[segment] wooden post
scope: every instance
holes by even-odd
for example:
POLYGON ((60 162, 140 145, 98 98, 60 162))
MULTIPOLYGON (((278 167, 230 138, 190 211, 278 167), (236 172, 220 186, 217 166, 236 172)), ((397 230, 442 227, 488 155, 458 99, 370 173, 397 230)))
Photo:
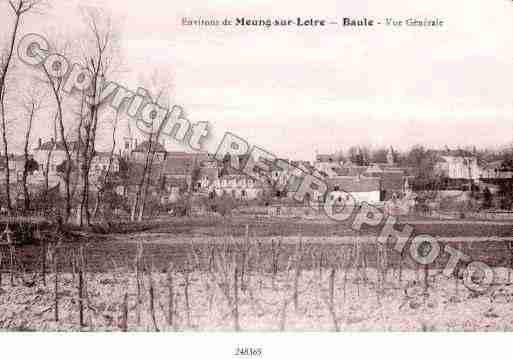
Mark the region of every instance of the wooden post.
POLYGON ((214 267, 215 257, 215 245, 214 241, 212 241, 210 253, 209 264, 209 272, 212 273, 214 267))
POLYGON ((46 288, 47 283, 46 282, 46 266, 47 254, 46 241, 44 237, 40 235, 39 234, 40 239, 41 251, 41 274, 43 282, 43 284, 46 288))
POLYGON ((123 300, 123 308, 122 323, 121 327, 123 332, 127 332, 128 330, 128 293, 125 292, 123 300))
POLYGON ((330 274, 329 285, 329 304, 332 308, 334 305, 334 291, 335 283, 336 269, 337 268, 333 267, 330 274))
MULTIPOLYGON (((344 273, 343 286, 343 304, 345 308, 346 298, 346 292, 347 280, 347 276, 349 269, 349 264, 347 263, 345 267, 344 273)), ((349 262, 348 260, 347 262, 349 262)))
POLYGON ((9 262, 10 268, 10 283, 11 287, 14 286, 14 259, 15 255, 14 252, 14 246, 11 244, 9 244, 10 264, 9 262))
MULTIPOLYGON (((246 254, 245 250, 246 251, 244 244, 241 248, 242 253, 241 254, 241 258, 240 281, 240 287, 243 292, 244 290, 244 276, 245 268, 246 254)), ((237 263, 237 255, 235 258, 235 263, 237 263)))
POLYGON ((296 247, 295 262, 295 267, 294 288, 294 292, 293 296, 294 308, 296 312, 298 311, 299 303, 299 282, 301 275, 302 250, 302 242, 300 237, 298 244, 298 247, 296 247))
POLYGON ((191 326, 191 312, 189 296, 189 287, 190 283, 189 272, 188 273, 189 268, 184 269, 184 279, 185 283, 184 288, 184 295, 186 310, 187 320, 187 324, 190 329, 191 326))
POLYGON ((136 275, 136 291, 137 289, 136 296, 136 321, 138 328, 141 323, 141 309, 142 305, 141 292, 141 261, 143 253, 143 247, 141 242, 138 245, 136 257, 135 261, 136 275))
POLYGON ((318 266, 319 268, 319 282, 323 281, 322 280, 322 271, 324 255, 324 251, 321 249, 320 253, 318 266))
POLYGON ((155 296, 154 283, 152 275, 152 268, 150 268, 149 275, 149 287, 150 307, 150 313, 154 327, 155 331, 159 333, 159 329, 156 321, 155 312, 155 296))
POLYGON ((168 325, 173 328, 174 316, 174 298, 173 277, 173 268, 172 264, 171 264, 168 269, 167 275, 168 293, 169 293, 168 298, 168 325))
POLYGON ((239 316, 239 306, 238 285, 238 269, 236 264, 235 263, 234 276, 234 304, 233 309, 234 327, 235 331, 240 331, 239 316))
POLYGON ((509 250, 510 267, 508 271, 508 284, 511 284, 511 272, 513 269, 513 243, 511 240, 507 240, 507 246, 509 250))
POLYGON ((54 319, 57 323, 59 320, 59 305, 58 300, 59 302, 58 291, 58 284, 59 270, 58 259, 59 261, 58 254, 58 248, 55 248, 54 257, 54 270, 55 274, 54 283, 54 319))
POLYGON ((288 303, 286 299, 285 299, 282 306, 280 318, 280 331, 285 331, 286 321, 287 313, 287 309, 288 303))
POLYGON ((2 287, 2 283, 3 269, 3 252, 0 246, 0 288, 2 287))
POLYGON ((83 296, 83 275, 82 268, 80 268, 78 272, 78 293, 79 313, 79 320, 80 328, 83 328, 84 326, 83 304, 84 299, 83 296))
POLYGON ((429 265, 427 264, 425 265, 424 266, 424 290, 426 295, 427 295, 429 287, 429 265))
POLYGON ((276 251, 275 247, 275 243, 274 239, 271 239, 271 263, 272 281, 272 286, 274 289, 275 285, 275 251, 276 251))

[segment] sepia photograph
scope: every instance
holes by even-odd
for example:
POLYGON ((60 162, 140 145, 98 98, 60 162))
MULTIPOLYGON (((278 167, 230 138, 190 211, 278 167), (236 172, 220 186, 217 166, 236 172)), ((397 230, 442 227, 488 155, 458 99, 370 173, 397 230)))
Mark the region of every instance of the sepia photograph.
MULTIPOLYGON (((68 342, 66 349, 54 346, 50 353, 77 351, 86 356, 85 332, 107 343, 120 337, 140 351, 154 338, 204 352, 173 352, 185 357, 286 357, 274 350, 281 338, 306 356, 348 354, 332 343, 363 346, 382 335, 414 333, 424 346, 423 331, 448 339, 457 332, 472 343, 475 333, 502 333, 513 331, 513 30, 513 0, 354 1, 328 0, 309 2, 258 0, 242 1, 0 0, 0 343, 18 337, 22 348, 29 334, 43 348, 46 337, 68 342), (211 347, 216 343, 226 349, 218 352, 211 347), (327 337, 334 342, 314 345, 327 337)), ((372 356, 385 354, 379 343, 372 356)))

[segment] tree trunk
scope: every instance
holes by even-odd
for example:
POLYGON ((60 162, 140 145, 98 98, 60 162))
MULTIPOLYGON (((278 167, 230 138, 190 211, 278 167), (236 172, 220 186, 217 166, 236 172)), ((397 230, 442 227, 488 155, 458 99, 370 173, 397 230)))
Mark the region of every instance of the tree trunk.
POLYGON ((29 162, 28 164, 29 158, 28 147, 29 143, 33 117, 35 108, 34 104, 32 104, 32 107, 25 137, 24 156, 24 167, 22 183, 23 184, 24 202, 24 208, 27 213, 30 209, 30 199, 28 187, 27 183, 27 179, 29 170, 29 162))
POLYGON ((5 109, 3 95, 0 95, 1 99, 2 125, 2 132, 3 146, 5 161, 5 181, 6 203, 8 215, 11 215, 12 209, 12 205, 10 193, 10 183, 9 160, 8 145, 6 133, 6 128, 5 109))
POLYGON ((20 17, 21 15, 20 10, 22 4, 20 3, 17 11, 15 11, 16 17, 9 44, 9 52, 1 70, 0 83, 0 105, 3 147, 5 157, 6 175, 5 185, 7 210, 10 216, 12 209, 12 205, 10 193, 10 184, 9 161, 8 144, 6 130, 6 122, 7 122, 5 110, 6 80, 12 57, 15 43, 20 22, 20 17))

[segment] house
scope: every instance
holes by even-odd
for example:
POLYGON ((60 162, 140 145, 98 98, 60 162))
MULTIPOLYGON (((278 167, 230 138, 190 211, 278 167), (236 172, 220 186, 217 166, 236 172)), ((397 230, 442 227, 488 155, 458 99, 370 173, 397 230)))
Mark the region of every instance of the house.
MULTIPOLYGON (((9 154, 9 168, 10 182, 15 183, 22 180, 22 178, 25 166, 25 156, 21 155, 9 154)), ((0 181, 5 183, 6 179, 6 163, 5 156, 0 156, 0 181)), ((29 156, 29 160, 33 160, 33 156, 29 156)))
POLYGON ((381 201, 381 179, 377 177, 354 176, 343 176, 345 177, 327 178, 326 182, 328 186, 328 193, 334 197, 329 200, 337 200, 340 202, 347 200, 347 195, 351 195, 357 203, 365 202, 370 203, 377 203, 381 201))
POLYGON ((335 154, 331 155, 327 154, 318 154, 314 163, 313 166, 316 170, 325 173, 329 177, 333 177, 337 176, 336 171, 342 167, 342 160, 341 156, 335 154))
POLYGON ((229 168, 222 173, 221 172, 217 179, 209 186, 209 193, 217 196, 228 195, 235 199, 244 200, 253 200, 259 198, 263 195, 265 186, 262 182, 252 178, 238 171, 229 168))
POLYGON ((504 164, 504 161, 500 160, 498 161, 491 162, 484 165, 481 174, 481 179, 513 179, 513 169, 504 164))
POLYGON ((435 166, 435 171, 439 174, 447 178, 452 179, 477 180, 481 177, 483 170, 480 165, 476 156, 468 155, 441 155, 439 160, 435 166))
POLYGON ((408 178, 404 170, 398 169, 392 169, 385 167, 383 170, 379 165, 374 165, 369 167, 365 174, 366 176, 371 177, 379 178, 380 180, 381 191, 380 200, 384 201, 388 200, 392 198, 398 198, 403 196, 409 189, 408 178))
POLYGON ((108 168, 111 173, 115 173, 119 172, 120 168, 120 159, 118 155, 112 153, 112 161, 110 152, 96 152, 96 153, 91 162, 91 166, 90 171, 91 173, 98 174, 107 171, 108 168))
MULTIPOLYGON (((48 178, 49 186, 52 187, 63 182, 62 169, 67 160, 66 145, 61 141, 56 141, 53 139, 44 143, 39 138, 38 145, 34 150, 33 158, 38 164, 38 170, 34 172, 32 182, 41 183, 45 180, 45 174, 48 167, 48 178)), ((96 152, 91 162, 89 173, 93 184, 107 169, 111 160, 111 152, 96 152)), ((66 144, 70 152, 73 163, 73 167, 72 182, 77 181, 78 175, 76 162, 81 159, 78 153, 81 147, 78 141, 70 141, 66 144)), ((110 173, 118 173, 120 169, 120 159, 118 155, 113 154, 110 166, 110 173)))
POLYGON ((162 173, 161 171, 162 180, 167 184, 176 183, 180 183, 180 191, 189 191, 192 187, 193 175, 195 169, 198 169, 195 157, 191 154, 181 155, 183 154, 177 155, 176 153, 166 157, 166 158, 162 165, 162 173))
POLYGON ((163 145, 157 141, 144 141, 135 147, 131 153, 131 159, 136 162, 145 163, 149 152, 154 155, 149 160, 155 162, 164 162, 167 156, 167 151, 163 145))
MULTIPOLYGON (((66 162, 67 157, 65 144, 61 141, 56 141, 52 138, 51 140, 43 143, 41 139, 38 140, 38 145, 34 150, 34 160, 39 164, 39 168, 35 175, 35 176, 39 182, 44 181, 47 168, 48 170, 48 182, 51 187, 56 185, 62 182, 62 177, 59 168, 66 162)), ((71 153, 72 157, 76 159, 79 146, 77 141, 67 143, 68 149, 71 153)))
POLYGON ((197 180, 195 184, 195 190, 199 192, 203 192, 208 193, 212 184, 216 182, 219 178, 219 171, 218 167, 212 164, 207 165, 209 166, 204 166, 200 167, 198 176, 197 180))

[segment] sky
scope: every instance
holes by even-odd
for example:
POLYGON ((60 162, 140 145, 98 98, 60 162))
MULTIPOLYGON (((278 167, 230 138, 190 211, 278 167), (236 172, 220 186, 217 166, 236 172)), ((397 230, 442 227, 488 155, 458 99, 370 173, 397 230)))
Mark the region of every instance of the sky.
MULTIPOLYGON (((120 0, 52 0, 53 6, 43 14, 26 17, 21 33, 35 32, 52 37, 74 37, 81 27, 79 8, 83 6, 98 6, 108 11, 120 32, 122 62, 116 80, 135 90, 155 73, 160 73, 162 85, 170 88, 169 103, 182 105, 191 121, 209 121, 215 134, 206 147, 214 151, 224 131, 230 131, 281 157, 312 160, 316 153, 330 153, 356 144, 374 147, 390 146, 403 150, 418 143, 430 147, 461 146, 495 147, 511 143, 513 139, 513 96, 510 87, 513 82, 513 0, 479 0, 389 0, 320 0, 313 2, 262 0, 237 1, 161 0, 132 1, 120 0), (182 18, 224 19, 237 17, 260 18, 294 18, 298 16, 340 21, 343 17, 383 19, 438 18, 444 21, 444 26, 437 28, 400 27, 348 28, 333 26, 322 28, 188 27, 181 24, 182 18)), ((43 117, 37 124, 38 135, 51 136, 48 124, 43 117)), ((1 9, 0 22, 10 21, 6 12, 1 9)), ((178 150, 180 145, 168 142, 169 149, 178 150)), ((22 138, 14 133, 16 144, 22 138)))

